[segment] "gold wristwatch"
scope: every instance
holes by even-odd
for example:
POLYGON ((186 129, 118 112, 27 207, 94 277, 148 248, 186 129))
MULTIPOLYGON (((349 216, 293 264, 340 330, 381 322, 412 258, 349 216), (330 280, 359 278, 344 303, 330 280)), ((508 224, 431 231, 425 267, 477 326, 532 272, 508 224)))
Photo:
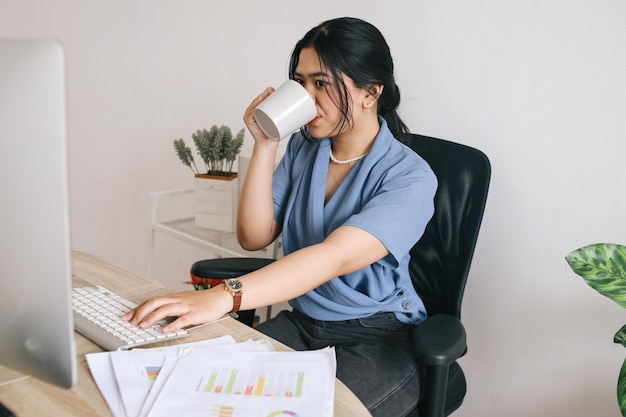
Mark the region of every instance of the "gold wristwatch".
POLYGON ((241 305, 241 301, 243 292, 242 293, 243 284, 237 279, 225 279, 224 282, 224 289, 228 292, 233 296, 233 308, 230 313, 233 313, 239 311, 241 305))

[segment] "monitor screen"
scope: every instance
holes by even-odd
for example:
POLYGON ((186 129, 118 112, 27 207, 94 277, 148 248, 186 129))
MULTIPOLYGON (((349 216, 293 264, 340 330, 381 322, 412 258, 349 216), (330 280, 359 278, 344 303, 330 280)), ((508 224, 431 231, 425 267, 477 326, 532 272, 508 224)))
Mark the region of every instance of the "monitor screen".
POLYGON ((0 39, 0 194, 1 198, 0 227, 0 364, 50 383, 70 388, 76 381, 76 361, 71 303, 71 259, 66 125, 65 58, 63 49, 56 41, 0 39))

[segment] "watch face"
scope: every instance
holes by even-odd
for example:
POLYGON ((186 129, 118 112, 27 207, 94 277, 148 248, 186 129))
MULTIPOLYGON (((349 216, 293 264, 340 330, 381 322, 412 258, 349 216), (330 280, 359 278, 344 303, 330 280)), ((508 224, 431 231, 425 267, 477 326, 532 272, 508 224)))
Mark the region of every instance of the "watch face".
POLYGON ((227 281, 227 283, 228 287, 236 291, 241 289, 242 288, 242 284, 239 280, 231 279, 227 281))

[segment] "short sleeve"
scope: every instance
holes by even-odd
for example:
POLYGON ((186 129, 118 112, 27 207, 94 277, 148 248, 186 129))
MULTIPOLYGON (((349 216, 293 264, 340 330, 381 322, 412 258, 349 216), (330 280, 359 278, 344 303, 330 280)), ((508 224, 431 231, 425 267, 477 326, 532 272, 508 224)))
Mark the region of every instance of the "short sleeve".
POLYGON ((389 169, 375 188, 369 190, 370 195, 360 211, 352 215, 344 224, 360 228, 370 233, 381 241, 391 254, 379 262, 396 268, 401 260, 421 237, 434 212, 434 196, 437 186, 436 177, 428 165, 416 155, 409 161, 405 161, 389 169))
POLYGON ((296 131, 289 139, 285 153, 273 175, 272 184, 272 192, 274 207, 274 218, 278 223, 282 224, 284 219, 288 202, 294 186, 294 182, 299 182, 301 171, 304 165, 303 160, 308 157, 317 144, 309 141, 296 131))
POLYGON ((288 168, 291 164, 291 157, 289 153, 285 153, 273 175, 272 182, 272 192, 274 207, 274 220, 281 224, 284 218, 288 198, 291 188, 291 179, 288 174, 289 170, 288 168))

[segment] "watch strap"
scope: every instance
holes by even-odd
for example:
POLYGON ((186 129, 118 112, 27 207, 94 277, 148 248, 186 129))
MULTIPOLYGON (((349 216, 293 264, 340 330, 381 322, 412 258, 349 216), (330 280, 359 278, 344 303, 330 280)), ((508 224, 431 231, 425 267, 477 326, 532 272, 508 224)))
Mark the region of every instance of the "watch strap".
POLYGON ((241 304, 242 299, 242 295, 241 291, 240 291, 233 293, 233 308, 231 311, 231 313, 235 313, 239 311, 241 304))

